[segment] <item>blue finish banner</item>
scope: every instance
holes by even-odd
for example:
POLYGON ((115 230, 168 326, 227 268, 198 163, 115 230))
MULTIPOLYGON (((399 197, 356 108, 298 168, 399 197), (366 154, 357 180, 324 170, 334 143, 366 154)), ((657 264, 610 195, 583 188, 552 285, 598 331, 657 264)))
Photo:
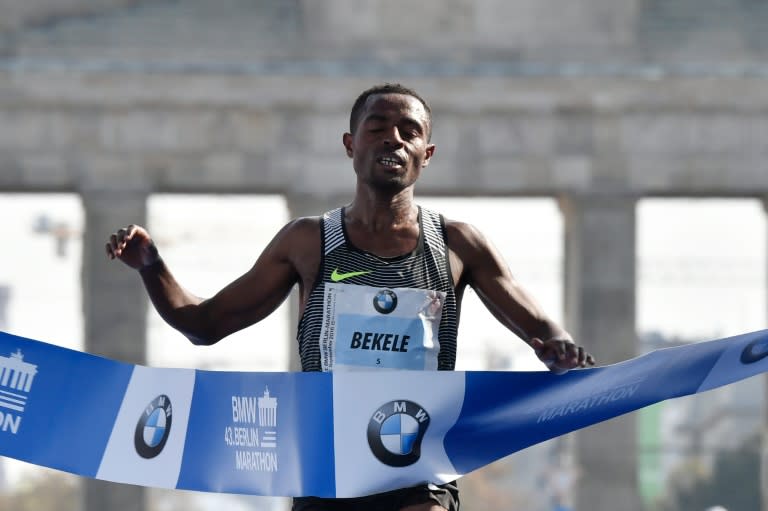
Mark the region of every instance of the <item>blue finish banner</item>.
POLYGON ((698 393, 768 371, 768 330, 718 340, 659 350, 615 365, 571 371, 559 376, 546 372, 456 372, 375 370, 329 373, 227 372, 135 366, 0 332, 0 455, 92 478, 144 486, 260 495, 346 497, 366 495, 425 482, 444 483, 529 446, 667 399, 698 393))

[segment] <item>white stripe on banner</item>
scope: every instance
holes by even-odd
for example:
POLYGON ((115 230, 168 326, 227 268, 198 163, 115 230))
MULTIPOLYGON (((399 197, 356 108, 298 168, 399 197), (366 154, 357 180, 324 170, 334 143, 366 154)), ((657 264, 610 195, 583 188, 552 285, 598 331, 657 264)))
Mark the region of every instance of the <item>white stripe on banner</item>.
POLYGON ((443 483, 456 479, 459 475, 445 452, 444 441, 445 435, 458 419, 464 399, 465 373, 444 373, 438 387, 432 377, 433 372, 421 371, 405 371, 397 373, 343 372, 334 374, 333 397, 334 417, 344 419, 334 421, 335 436, 336 494, 339 498, 381 492, 397 487, 408 486, 420 481, 443 483))
POLYGON ((0 455, 89 477, 145 486, 260 495, 346 497, 365 495, 425 482, 443 483, 532 445, 664 400, 701 392, 768 371, 768 330, 733 337, 661 350, 614 365, 573 371, 560 376, 544 372, 367 371, 336 373, 254 373, 151 368, 135 366, 0 332, 0 392, 6 406, 0 406, 0 455), (8 406, 8 397, 23 402, 24 406, 8 406))
POLYGON ((176 488, 182 462, 196 371, 181 369, 165 369, 161 372, 148 367, 136 366, 124 395, 121 406, 97 473, 96 478, 111 481, 130 481, 134 484, 167 488, 176 488))

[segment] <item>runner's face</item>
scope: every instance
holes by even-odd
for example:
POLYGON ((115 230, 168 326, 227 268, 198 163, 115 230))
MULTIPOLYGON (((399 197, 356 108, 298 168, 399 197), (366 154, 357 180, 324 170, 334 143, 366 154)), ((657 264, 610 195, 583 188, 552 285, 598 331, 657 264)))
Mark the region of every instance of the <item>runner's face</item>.
POLYGON ((409 95, 397 94, 380 94, 368 97, 353 135, 348 133, 344 135, 344 143, 348 154, 353 160, 353 167, 361 181, 378 189, 397 192, 410 186, 417 180, 423 167, 427 166, 434 151, 434 145, 428 142, 429 128, 427 112, 419 100, 409 95))

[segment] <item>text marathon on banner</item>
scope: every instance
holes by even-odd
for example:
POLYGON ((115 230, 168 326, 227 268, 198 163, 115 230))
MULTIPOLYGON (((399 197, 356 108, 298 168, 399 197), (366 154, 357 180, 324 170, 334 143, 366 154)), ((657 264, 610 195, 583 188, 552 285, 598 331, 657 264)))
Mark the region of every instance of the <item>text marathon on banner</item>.
POLYGON ((558 377, 546 372, 485 372, 375 371, 332 373, 252 373, 153 368, 130 365, 0 332, 0 455, 97 479, 156 487, 263 495, 349 497, 375 493, 427 481, 446 482, 531 445, 669 398, 698 393, 768 371, 768 330, 729 338, 662 350, 615 365, 574 371, 558 377))

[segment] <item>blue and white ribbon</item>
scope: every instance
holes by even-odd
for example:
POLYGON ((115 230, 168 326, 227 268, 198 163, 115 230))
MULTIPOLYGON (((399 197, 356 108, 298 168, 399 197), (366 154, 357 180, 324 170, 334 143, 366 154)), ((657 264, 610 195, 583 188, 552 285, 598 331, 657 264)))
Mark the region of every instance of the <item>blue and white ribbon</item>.
POLYGON ((93 478, 145 486, 261 495, 347 497, 370 494, 428 481, 438 483, 449 481, 526 447, 666 399, 702 392, 768 371, 768 330, 713 341, 661 350, 612 366, 572 371, 559 377, 547 372, 476 372, 370 371, 334 373, 253 373, 154 368, 131 365, 0 332, 0 455, 93 478))

